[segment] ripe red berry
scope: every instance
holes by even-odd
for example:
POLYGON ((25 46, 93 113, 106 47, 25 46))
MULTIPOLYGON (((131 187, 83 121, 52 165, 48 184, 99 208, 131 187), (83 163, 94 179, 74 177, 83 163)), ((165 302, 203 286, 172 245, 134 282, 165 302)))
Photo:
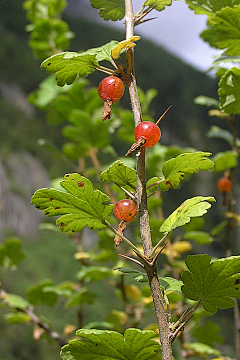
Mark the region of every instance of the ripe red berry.
POLYGON ((142 137, 147 140, 146 141, 144 145, 147 148, 152 147, 157 144, 161 136, 161 132, 159 127, 154 123, 149 121, 143 121, 145 122, 141 122, 135 129, 134 135, 137 142, 139 139, 140 138, 142 137))
POLYGON ((124 85, 123 81, 119 78, 115 76, 111 76, 104 78, 100 83, 98 87, 98 93, 100 97, 103 101, 110 100, 114 103, 118 101, 123 95, 124 91, 124 85))
POLYGON ((229 178, 225 177, 223 177, 219 179, 217 183, 217 187, 220 192, 224 193, 229 192, 232 188, 232 182, 229 178))
POLYGON ((120 200, 115 206, 114 209, 114 213, 118 220, 126 220, 124 221, 129 222, 131 221, 136 217, 137 211, 137 206, 135 202, 129 199, 122 199, 124 200, 120 200))

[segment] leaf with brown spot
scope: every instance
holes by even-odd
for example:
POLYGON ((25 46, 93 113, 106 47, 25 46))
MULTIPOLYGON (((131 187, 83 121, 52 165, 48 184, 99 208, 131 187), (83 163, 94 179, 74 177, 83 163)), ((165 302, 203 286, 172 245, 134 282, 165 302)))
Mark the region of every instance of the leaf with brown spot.
POLYGON ((199 172, 199 170, 205 171, 213 169, 214 165, 212 161, 206 157, 211 156, 211 153, 203 152, 196 152, 194 153, 185 153, 181 154, 175 158, 173 158, 164 163, 162 170, 165 180, 159 184, 161 191, 165 191, 171 188, 175 189, 185 177, 186 174, 191 174, 199 172))
POLYGON ((61 216, 57 219, 56 223, 63 232, 73 231, 77 232, 82 230, 86 226, 94 230, 101 230, 104 226, 105 218, 111 214, 114 206, 113 204, 108 205, 110 200, 107 195, 98 190, 94 190, 93 186, 90 180, 76 173, 65 175, 64 179, 61 183, 61 186, 67 191, 61 191, 54 189, 43 188, 36 191, 32 198, 32 202, 39 210, 45 210, 45 214, 49 216, 61 216))

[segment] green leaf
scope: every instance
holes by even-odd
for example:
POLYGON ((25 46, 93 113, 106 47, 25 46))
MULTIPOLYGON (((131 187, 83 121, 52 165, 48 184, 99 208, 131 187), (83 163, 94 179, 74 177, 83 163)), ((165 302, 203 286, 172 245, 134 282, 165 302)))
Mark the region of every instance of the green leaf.
POLYGON ((188 255, 185 261, 189 271, 184 271, 182 274, 183 283, 182 290, 185 295, 191 300, 198 301, 202 304, 205 310, 211 313, 215 313, 218 308, 223 309, 229 308, 235 305, 233 298, 240 298, 240 256, 234 256, 217 260, 212 262, 210 255, 206 254, 202 255, 188 255))
POLYGON ((97 281, 114 276, 114 272, 110 269, 108 267, 102 266, 90 266, 88 267, 82 267, 78 272, 76 276, 78 280, 84 280, 87 282, 97 281))
POLYGON ((183 282, 170 277, 159 277, 160 283, 160 285, 165 289, 163 290, 167 293, 171 291, 177 291, 181 292, 181 288, 183 284, 183 282))
POLYGON ((214 355, 215 357, 219 357, 221 356, 221 352, 218 350, 217 350, 206 344, 201 343, 197 342, 193 342, 191 343, 185 343, 184 345, 185 349, 190 350, 190 351, 195 353, 196 356, 200 356, 204 358, 208 355, 214 355))
POLYGON ((6 240, 5 244, 0 245, 0 266, 4 266, 8 268, 16 267, 19 263, 25 259, 25 255, 23 251, 22 250, 22 245, 18 237, 11 237, 6 240))
POLYGON ((93 48, 81 53, 73 52, 63 52, 52 56, 43 61, 41 65, 41 69, 46 69, 47 72, 52 73, 56 73, 56 77, 57 83, 60 86, 68 85, 72 84, 77 77, 78 76, 82 77, 86 75, 91 74, 93 70, 99 67, 99 62, 105 60, 110 61, 111 57, 111 49, 115 47, 118 42, 116 41, 112 41, 102 46, 97 48, 93 48))
POLYGON ((122 161, 118 160, 112 164, 106 171, 102 172, 100 178, 102 181, 109 182, 113 182, 120 186, 127 186, 133 189, 134 190, 136 190, 136 170, 131 168, 123 163, 122 161))
POLYGON ((225 55, 236 56, 240 55, 240 37, 239 39, 240 31, 240 5, 232 7, 226 7, 217 12, 214 18, 214 22, 213 26, 215 31, 215 42, 219 49, 224 49, 225 55))
POLYGON ((103 18, 107 21, 110 20, 115 21, 123 19, 125 15, 125 5, 124 0, 90 0, 93 8, 100 9, 99 12, 99 16, 103 18))
POLYGON ((207 212, 207 211, 211 206, 212 205, 208 202, 213 202, 216 200, 212 197, 206 197, 199 196, 188 199, 179 206, 164 222, 160 228, 160 232, 168 233, 177 227, 182 226, 189 222, 191 218, 192 217, 196 217, 201 216, 207 212))
POLYGON ((69 147, 72 146, 72 152, 75 148, 75 153, 74 155, 74 151, 71 156, 72 158, 75 156, 75 160, 88 155, 91 148, 102 149, 106 147, 110 142, 109 125, 110 123, 103 124, 101 116, 101 110, 95 114, 91 115, 87 112, 79 109, 73 109, 69 117, 69 122, 73 125, 67 125, 62 129, 62 134, 70 140, 75 142, 78 144, 64 144, 63 148, 65 152, 70 151, 69 147))
POLYGON ((200 36, 204 41, 209 43, 210 46, 216 48, 216 45, 214 39, 215 41, 215 31, 212 27, 212 26, 208 25, 210 26, 200 34, 200 36))
POLYGON ((96 59, 98 62, 106 60, 110 62, 111 62, 111 53, 112 49, 116 47, 118 45, 118 41, 114 40, 111 41, 100 47, 87 50, 84 54, 95 55, 96 55, 96 59))
POLYGON ((51 280, 43 280, 37 285, 32 286, 28 289, 27 294, 28 301, 32 304, 35 305, 45 304, 49 306, 53 306, 56 302, 58 298, 57 294, 53 291, 50 289, 48 290, 52 285, 53 284, 51 280))
POLYGON ((17 265, 17 264, 25 259, 25 255, 22 250, 22 245, 18 237, 10 237, 12 238, 8 238, 5 244, 5 246, 8 258, 11 260, 11 266, 13 265, 17 265))
POLYGON ((204 171, 213 169, 214 163, 206 157, 211 155, 211 153, 203 152, 197 152, 193 153, 184 153, 176 157, 171 159, 164 163, 162 170, 165 180, 159 185, 161 190, 164 191, 168 190, 170 188, 175 188, 179 185, 180 181, 184 179, 186 174, 196 173, 200 170, 204 171))
POLYGON ((22 297, 21 296, 9 293, 3 293, 2 295, 1 293, 1 298, 4 302, 4 303, 13 308, 24 310, 26 310, 30 304, 29 303, 27 300, 22 297))
POLYGON ((154 10, 161 11, 165 9, 165 6, 169 6, 172 5, 172 0, 146 0, 143 5, 146 6, 147 6, 154 9, 154 10))
POLYGON ((159 186, 159 181, 162 181, 162 178, 158 177, 154 177, 148 180, 146 185, 147 189, 147 195, 149 195, 149 194, 154 192, 157 191, 157 190, 159 186), (150 187, 148 190, 149 185, 150 187))
POLYGON ((60 225, 60 229, 65 232, 69 231, 73 231, 77 232, 82 230, 86 226, 93 230, 101 230, 104 226, 105 218, 112 213, 114 205, 106 205, 110 200, 108 196, 99 190, 94 190, 90 180, 76 173, 74 174, 68 174, 64 176, 64 180, 60 184, 67 192, 60 191, 53 189, 48 189, 44 188, 36 191, 32 198, 32 202, 37 208, 41 210, 45 209, 45 214, 49 216, 55 216, 64 215, 57 219, 56 224, 60 225))
POLYGON ((124 336, 114 331, 110 331, 81 329, 77 331, 77 336, 78 336, 86 340, 71 340, 68 345, 63 347, 61 353, 61 358, 64 360, 79 360, 84 358, 84 360, 140 360, 149 360, 155 357, 160 351, 160 344, 151 339, 156 336, 155 332, 150 330, 142 330, 130 328, 125 331, 124 336))
POLYGON ((28 18, 30 21, 34 21, 39 18, 56 17, 58 17, 60 13, 64 10, 67 5, 67 4, 66 0, 37 0, 39 1, 33 0, 27 0, 23 2, 23 7, 27 12, 28 18))
POLYGON ((31 317, 28 315, 22 312, 17 311, 15 312, 11 312, 4 315, 4 317, 8 324, 21 324, 26 323, 31 321, 31 317))
POLYGON ((67 301, 65 304, 65 308, 68 309, 74 306, 78 306, 83 303, 87 303, 90 304, 94 302, 95 296, 94 294, 90 293, 86 287, 82 287, 78 292, 73 294, 67 301))
POLYGON ((43 59, 49 56, 55 52, 59 52, 64 50, 69 47, 69 40, 74 37, 74 34, 70 31, 67 23, 60 19, 38 19, 37 21, 27 27, 27 30, 31 32, 29 44, 39 58, 43 59))
MULTIPOLYGON (((208 137, 211 138, 218 138, 226 140, 232 147, 234 143, 233 135, 227 130, 221 129, 220 127, 216 126, 212 126, 207 134, 208 137)), ((236 146, 240 147, 240 140, 238 137, 236 140, 236 146)))
POLYGON ((220 103, 220 108, 228 114, 236 114, 240 113, 240 69, 234 67, 227 71, 226 72, 224 76, 223 75, 219 83, 219 87, 218 92, 220 103))
POLYGON ((200 326, 195 326, 192 331, 192 334, 197 340, 214 348, 216 342, 221 344, 223 341, 222 337, 218 335, 221 329, 218 325, 210 321, 207 321, 204 325, 200 326))
POLYGON ((216 99, 205 96, 201 95, 203 96, 199 96, 194 99, 194 103, 198 105, 206 106, 211 107, 209 106, 213 106, 217 108, 219 107, 219 103, 216 99))
POLYGON ((190 9, 195 11, 196 14, 201 14, 211 16, 218 11, 227 6, 232 7, 235 5, 233 4, 238 4, 238 0, 186 0, 186 2, 189 6, 190 9))
POLYGON ((222 172, 229 169, 236 167, 238 164, 238 159, 239 155, 234 151, 230 150, 225 152, 217 153, 212 159, 212 160, 214 163, 215 164, 214 169, 215 172, 222 172))
POLYGON ((237 62, 235 63, 240 63, 240 56, 227 56, 227 55, 223 53, 222 55, 216 58, 213 62, 213 64, 218 65, 222 63, 223 62, 227 63, 229 62, 233 63, 237 62))
POLYGON ((213 240, 209 233, 202 231, 188 231, 190 232, 186 232, 183 236, 184 239, 190 240, 194 240, 197 244, 201 245, 206 244, 210 244, 213 240))
POLYGON ((50 57, 44 61, 41 65, 41 69, 46 69, 48 73, 56 73, 56 81, 59 86, 64 86, 65 84, 69 85, 73 83, 77 76, 84 76, 92 73, 93 69, 99 66, 95 55, 84 55, 72 52, 64 52, 50 57))
POLYGON ((55 100, 58 95, 62 93, 67 91, 71 86, 66 86, 63 88, 57 86, 54 76, 49 76, 41 82, 38 89, 34 92, 29 95, 28 98, 29 102, 40 108, 43 108, 50 104, 53 100, 55 100))
POLYGON ((220 234, 226 227, 228 223, 228 220, 225 220, 223 221, 218 224, 212 229, 210 233, 212 236, 216 236, 220 234))

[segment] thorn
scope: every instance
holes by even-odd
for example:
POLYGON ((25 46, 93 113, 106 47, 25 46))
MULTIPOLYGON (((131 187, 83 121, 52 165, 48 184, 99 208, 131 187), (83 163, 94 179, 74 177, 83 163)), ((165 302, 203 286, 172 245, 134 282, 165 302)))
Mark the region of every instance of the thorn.
POLYGON ((171 104, 168 108, 162 115, 158 120, 156 123, 157 126, 160 122, 165 116, 168 111, 169 111, 172 106, 171 104))
POLYGON ((139 261, 137 260, 122 254, 117 254, 120 256, 137 264, 143 268, 144 268, 143 264, 139 261))

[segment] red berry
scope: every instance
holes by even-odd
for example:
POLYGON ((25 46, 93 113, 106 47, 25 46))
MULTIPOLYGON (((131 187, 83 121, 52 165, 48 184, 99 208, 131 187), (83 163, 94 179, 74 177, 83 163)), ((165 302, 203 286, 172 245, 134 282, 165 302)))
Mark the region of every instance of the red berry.
POLYGON ((217 183, 217 187, 220 192, 224 193, 229 192, 232 188, 232 182, 229 178, 225 177, 223 177, 219 179, 217 183))
POLYGON ((147 140, 146 141, 144 145, 147 148, 152 147, 157 144, 161 136, 161 132, 159 127, 154 123, 149 121, 143 121, 145 122, 141 122, 135 129, 134 135, 137 142, 139 139, 140 138, 142 137, 147 140))
POLYGON ((119 78, 115 76, 111 76, 104 78, 100 83, 98 87, 98 93, 100 97, 103 101, 110 100, 114 103, 118 101, 123 95, 124 91, 124 85, 123 81, 119 78))
POLYGON ((124 221, 129 222, 131 221, 136 217, 137 211, 137 206, 135 202, 129 199, 122 199, 124 200, 120 200, 115 206, 114 209, 114 213, 118 220, 126 220, 124 221))

